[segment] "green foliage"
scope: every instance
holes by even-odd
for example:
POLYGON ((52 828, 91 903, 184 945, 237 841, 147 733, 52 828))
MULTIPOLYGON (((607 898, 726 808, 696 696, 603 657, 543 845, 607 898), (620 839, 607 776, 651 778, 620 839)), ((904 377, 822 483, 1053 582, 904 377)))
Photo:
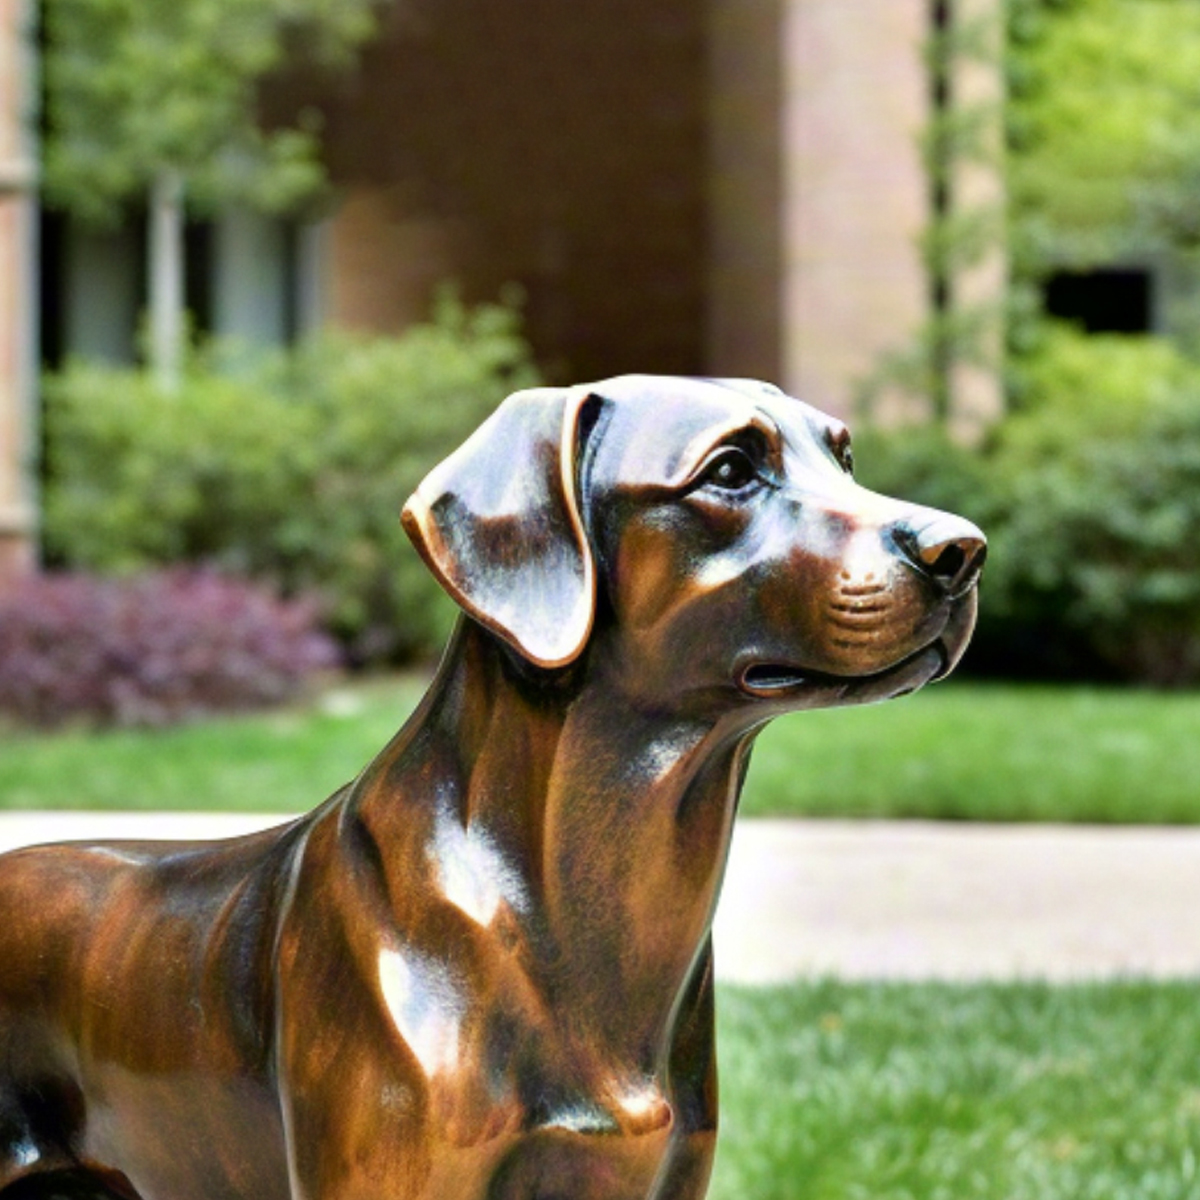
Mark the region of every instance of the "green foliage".
POLYGON ((1015 216, 1013 250, 1019 272, 1035 272, 1055 264, 1083 267, 1158 248, 1172 241, 1170 214, 1194 224, 1194 177, 1200 169, 1200 138, 1193 118, 1200 99, 1200 8, 1189 0, 1009 0, 1009 83, 1010 201, 1015 216))
POLYGON ((954 446, 934 430, 905 430, 862 437, 858 456, 863 480, 875 488, 968 515, 986 530, 990 543, 975 661, 1001 671, 1122 677, 1160 685, 1182 685, 1200 680, 1200 550, 1193 532, 1200 527, 1200 369, 1162 338, 1085 337, 1068 329, 1047 327, 1022 371, 1025 410, 1007 419, 978 453, 954 446))
POLYGON ((1195 201, 1200 182, 1200 134, 1193 116, 1200 105, 1200 7, 1191 0, 1005 0, 1007 229, 1000 213, 955 204, 955 173, 963 163, 986 160, 993 112, 986 105, 954 103, 955 67, 989 53, 987 30, 979 19, 955 20, 931 38, 926 53, 936 103, 922 142, 934 210, 921 244, 936 309, 910 345, 886 359, 864 387, 865 400, 888 384, 928 398, 935 419, 952 415, 954 367, 963 364, 995 368, 986 355, 996 313, 963 303, 955 293, 958 278, 1006 237, 1012 276, 1006 316, 1010 399, 1017 408, 1026 400, 1025 358, 1037 352, 1042 334, 1042 283, 1055 270, 1081 270, 1122 261, 1161 265, 1160 320, 1180 344, 1200 358, 1200 208, 1195 201))
POLYGON ((1161 685, 1182 685, 1200 680, 1200 547, 1194 533, 1200 526, 1200 370, 1163 340, 1089 337, 1058 331, 1031 366, 1031 390, 1047 399, 1004 425, 995 454, 1005 492, 1003 515, 994 540, 995 585, 1010 618, 1060 624, 1122 675, 1161 685))
POLYGON ((991 494, 991 479, 984 457, 953 441, 942 425, 922 424, 895 429, 866 427, 856 431, 854 437, 856 473, 859 482, 876 491, 933 507, 956 512, 982 526, 991 524, 996 503, 991 494))
POLYGON ((47 135, 45 153, 46 192, 58 204, 91 217, 111 217, 120 202, 144 190, 154 177, 167 170, 181 177, 190 196, 201 201, 242 199, 264 209, 284 209, 311 193, 324 179, 317 155, 315 114, 302 114, 295 127, 266 131, 256 121, 257 83, 282 65, 286 53, 300 47, 321 61, 341 61, 373 31, 372 0, 45 0, 47 135))
POLYGON ((324 598, 328 622, 358 660, 395 659, 433 651, 448 627, 449 613, 439 590, 412 550, 397 521, 401 504, 429 467, 456 446, 508 391, 534 382, 534 373, 512 308, 488 305, 470 312, 446 299, 436 319, 394 340, 325 335, 298 348, 258 358, 230 355, 228 370, 220 370, 220 347, 193 361, 177 394, 164 396, 143 372, 77 363, 46 380, 47 479, 45 493, 45 542, 52 561, 113 573, 167 563, 207 563, 265 580, 289 594, 313 592, 324 598))
POLYGON ((1018 630, 1029 657, 1060 658, 1062 667, 1104 664, 1120 675, 1168 685, 1200 680, 1200 556, 1195 549, 1200 475, 1200 318, 1193 293, 1200 234, 1195 199, 1200 172, 1200 140, 1192 117, 1200 100, 1200 8, 1188 0, 1011 0, 1008 6, 1009 172, 1013 282, 1009 308, 1009 393, 1016 415, 998 431, 987 461, 1002 501, 994 529, 986 636, 1018 630), (1050 325, 1042 315, 1041 282, 1055 270, 1088 268, 1122 261, 1159 262, 1161 320, 1173 339, 1082 336, 1050 325))

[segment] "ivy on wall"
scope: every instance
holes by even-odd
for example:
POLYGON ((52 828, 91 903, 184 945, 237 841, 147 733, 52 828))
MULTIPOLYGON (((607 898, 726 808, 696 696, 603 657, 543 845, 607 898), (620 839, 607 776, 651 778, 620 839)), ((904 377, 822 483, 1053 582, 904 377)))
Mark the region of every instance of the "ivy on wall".
POLYGON ((921 399, 931 419, 954 423, 956 372, 964 365, 1002 372, 1010 407, 1025 403, 1022 362, 1045 341, 1044 289, 1054 273, 1118 266, 1153 268, 1160 297, 1156 327, 1192 357, 1200 358, 1200 124, 1200 5, 1193 0, 996 0, 995 6, 965 0, 931 0, 926 54, 932 111, 921 146, 929 183, 930 218, 920 246, 929 284, 930 314, 906 348, 885 358, 860 390, 861 408, 869 414, 878 396, 894 388, 921 399), (990 302, 964 297, 961 281, 997 251, 1005 254, 1009 273, 1006 294, 990 302), (1005 206, 971 203, 957 194, 963 170, 975 167, 994 170, 1004 178, 1005 206), (958 83, 969 68, 994 69, 1003 81, 1003 97, 980 102, 958 94, 958 83), (1004 364, 996 361, 996 329, 1004 321, 1004 364))

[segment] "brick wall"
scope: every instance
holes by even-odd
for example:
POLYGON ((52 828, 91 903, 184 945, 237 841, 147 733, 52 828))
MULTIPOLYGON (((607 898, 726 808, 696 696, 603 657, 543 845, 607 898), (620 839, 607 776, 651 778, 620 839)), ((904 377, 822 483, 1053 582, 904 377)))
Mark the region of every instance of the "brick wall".
MULTIPOLYGON (((789 0, 782 33, 785 68, 784 127, 785 162, 784 205, 784 377, 789 387, 818 405, 846 414, 857 382, 873 371, 881 355, 908 342, 927 312, 928 285, 917 242, 928 218, 928 188, 917 141, 928 118, 929 90, 921 52, 928 32, 928 0, 789 0)), ((888 397, 893 409, 904 405, 903 397, 888 397)))
MULTIPOLYGON (((364 71, 321 92, 309 82, 279 92, 291 105, 315 97, 327 114, 328 157, 340 200, 331 230, 326 313, 341 324, 394 331, 425 315, 436 282, 457 277, 469 299, 493 299, 508 280, 526 287, 528 328, 539 358, 560 379, 582 379, 629 370, 745 375, 774 379, 817 404, 848 416, 858 387, 890 352, 910 347, 928 313, 930 285, 918 250, 931 202, 918 142, 929 118, 930 87, 923 59, 930 21, 929 0, 608 0, 601 6, 546 0, 412 0, 397 8, 389 32, 366 51, 364 71)), ((889 416, 924 415, 927 404, 895 394, 882 398, 889 416)), ((988 411, 987 379, 962 380, 972 411, 988 411)), ((979 289, 1003 283, 994 266, 977 275, 979 289)))
POLYGON ((27 110, 27 86, 23 36, 28 12, 23 0, 0 0, 0 579, 32 565, 32 514, 25 466, 29 458, 28 408, 31 364, 33 299, 30 283, 29 236, 34 215, 31 194, 33 173, 21 121, 27 110))
POLYGON ((785 0, 708 0, 709 110, 709 231, 707 360, 710 373, 779 380, 783 369, 784 167, 783 120, 784 61, 781 46, 785 0))
MULTIPOLYGON (((950 424, 956 435, 964 441, 976 441, 1003 412, 1004 307, 1008 277, 1008 258, 1003 234, 1006 197, 1003 180, 1004 134, 1004 75, 985 57, 961 56, 951 85, 954 104, 982 116, 983 156, 960 160, 951 181, 952 203, 957 211, 991 219, 996 234, 980 260, 959 271, 952 282, 954 307, 969 312, 980 327, 979 360, 956 363, 949 382, 950 424)), ((1003 8, 994 0, 956 0, 955 20, 973 26, 997 63, 1003 51, 1003 8)))
POLYGON ((401 8, 388 35, 368 49, 362 74, 323 100, 331 171, 344 199, 331 235, 330 317, 339 322, 379 329, 400 328, 427 307, 431 285, 442 275, 456 276, 470 299, 495 298, 504 282, 517 281, 527 290, 527 326, 541 360, 564 378, 581 379, 631 370, 695 373, 704 369, 706 146, 704 10, 696 0, 610 0, 586 10, 563 0, 417 0, 401 8))

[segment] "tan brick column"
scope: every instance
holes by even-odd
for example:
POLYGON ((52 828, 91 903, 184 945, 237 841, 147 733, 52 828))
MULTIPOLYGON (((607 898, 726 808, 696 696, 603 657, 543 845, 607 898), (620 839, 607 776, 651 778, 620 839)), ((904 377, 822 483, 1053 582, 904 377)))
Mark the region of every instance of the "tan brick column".
POLYGON ((36 172, 29 132, 32 121, 32 4, 22 0, 0 0, 0 579, 33 567, 34 514, 31 478, 35 310, 33 244, 36 216, 36 172))
POLYGON ((950 83, 954 106, 972 114, 980 122, 981 140, 977 155, 967 156, 957 165, 951 182, 952 204, 955 213, 987 223, 992 234, 980 258, 957 272, 951 284, 954 307, 978 327, 974 346, 979 357, 956 364, 950 377, 950 427, 964 441, 977 441, 988 425, 1003 415, 1004 306, 1008 269, 1004 223, 1005 195, 1003 179, 1004 132, 1003 7, 995 0, 956 0, 955 19, 977 52, 961 56, 950 83))
MULTIPOLYGON (((783 379, 789 390, 840 415, 850 415, 856 385, 876 369, 883 355, 907 347, 928 312, 929 287, 918 244, 929 213, 929 188, 918 143, 929 116, 929 85, 923 57, 929 22, 928 0, 786 0, 782 37, 783 73, 783 379)), ((902 416, 913 402, 898 395, 883 397, 888 417, 902 416)), ((924 415, 919 403, 912 415, 924 415)))

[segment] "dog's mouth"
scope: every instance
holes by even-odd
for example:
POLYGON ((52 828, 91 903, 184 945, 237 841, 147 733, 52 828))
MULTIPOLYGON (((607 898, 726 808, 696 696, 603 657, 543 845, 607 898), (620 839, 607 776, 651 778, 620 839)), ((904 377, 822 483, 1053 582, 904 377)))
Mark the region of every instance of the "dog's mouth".
POLYGON ((899 695, 943 678, 954 664, 942 639, 938 639, 884 670, 867 675, 856 676, 832 674, 783 663, 752 663, 741 671, 737 679, 738 686, 745 694, 762 699, 783 699, 795 693, 807 690, 831 690, 843 694, 852 690, 875 692, 894 680, 901 685, 892 695, 899 695))

